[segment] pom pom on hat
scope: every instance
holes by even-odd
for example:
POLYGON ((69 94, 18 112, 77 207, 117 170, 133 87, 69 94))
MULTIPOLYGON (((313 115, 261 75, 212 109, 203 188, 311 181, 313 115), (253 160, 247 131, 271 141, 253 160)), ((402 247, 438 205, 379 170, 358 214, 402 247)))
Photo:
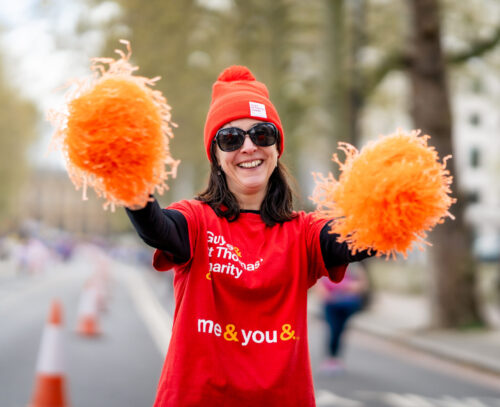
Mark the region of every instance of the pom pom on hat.
POLYGON ((256 79, 249 69, 244 66, 240 66, 234 65, 236 66, 231 66, 225 69, 218 77, 218 81, 231 82, 240 80, 251 81, 255 81, 256 79))
POLYGON ((118 60, 107 58, 93 58, 92 63, 93 76, 87 80, 76 81, 72 83, 76 89, 66 95, 68 104, 64 110, 49 112, 49 118, 56 128, 51 147, 59 147, 63 152, 69 176, 78 190, 82 186, 84 200, 87 186, 92 186, 97 194, 106 200, 104 207, 119 205, 132 208, 145 206, 149 199, 149 195, 157 191, 161 194, 168 187, 165 182, 170 177, 175 177, 178 162, 172 158, 169 151, 169 139, 173 137, 170 118, 170 109, 161 93, 150 88, 159 78, 150 79, 131 75, 137 69, 128 62, 131 53, 128 41, 120 41, 128 46, 128 54, 117 51, 122 57, 118 60), (107 70, 104 64, 110 65, 107 70))
POLYGON ((213 140, 218 130, 225 124, 234 120, 245 118, 251 118, 275 124, 280 133, 279 153, 280 157, 284 148, 284 135, 283 128, 278 113, 269 98, 269 94, 266 85, 258 81, 247 67, 234 65, 227 68, 220 74, 217 81, 213 84, 212 93, 212 99, 205 123, 204 134, 204 142, 207 155, 211 161, 210 151, 213 140))
POLYGON ((395 257, 396 253, 400 253, 405 257, 416 241, 422 250, 422 243, 429 244, 425 240, 427 231, 431 230, 436 224, 443 223, 445 217, 454 218, 447 210, 457 200, 449 196, 452 179, 446 167, 446 160, 450 157, 444 157, 442 164, 435 149, 427 145, 428 136, 419 136, 419 132, 413 131, 408 134, 399 130, 395 134, 389 135, 367 145, 359 153, 354 146, 341 142, 339 148, 347 155, 343 164, 335 153, 333 159, 340 167, 341 173, 337 181, 330 172, 327 178, 314 173, 317 185, 311 199, 317 204, 318 216, 331 219, 331 233, 339 234, 338 241, 347 242, 351 251, 375 250, 377 256, 395 257))

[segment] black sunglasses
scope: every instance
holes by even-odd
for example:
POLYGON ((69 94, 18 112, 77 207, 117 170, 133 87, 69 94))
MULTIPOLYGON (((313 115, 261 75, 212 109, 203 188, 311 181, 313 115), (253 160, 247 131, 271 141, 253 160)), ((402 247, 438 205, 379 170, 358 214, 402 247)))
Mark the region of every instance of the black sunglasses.
POLYGON ((214 140, 222 151, 227 152, 238 150, 244 143, 246 134, 248 134, 253 143, 257 146, 262 147, 272 146, 277 143, 279 135, 279 131, 273 123, 263 122, 255 125, 246 131, 236 127, 232 127, 220 129, 216 134, 214 140))

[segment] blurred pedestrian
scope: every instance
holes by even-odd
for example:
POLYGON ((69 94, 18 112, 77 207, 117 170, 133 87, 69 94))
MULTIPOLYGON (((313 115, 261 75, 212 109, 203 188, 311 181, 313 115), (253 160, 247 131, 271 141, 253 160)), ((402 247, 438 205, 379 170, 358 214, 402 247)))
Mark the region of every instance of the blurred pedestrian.
POLYGON ((26 266, 28 272, 32 275, 40 275, 46 270, 49 263, 52 259, 52 254, 49 248, 39 238, 31 236, 28 240, 24 248, 25 252, 25 259, 22 260, 22 267, 26 266))
POLYGON ((283 153, 285 137, 279 116, 269 97, 266 86, 256 80, 247 68, 233 66, 223 72, 213 86, 212 100, 205 124, 204 144, 211 166, 207 189, 192 200, 179 201, 162 210, 154 198, 143 208, 128 208, 127 212, 138 233, 146 243, 156 248, 152 265, 161 272, 174 268, 175 312, 171 339, 154 406, 278 406, 297 407, 314 406, 315 402, 307 339, 307 290, 323 275, 337 282, 342 280, 347 264, 370 256, 366 251, 353 255, 345 243, 338 243, 326 220, 317 218, 313 213, 293 211, 292 192, 286 169, 279 159, 283 153))
POLYGON ((359 312, 365 307, 369 293, 369 281, 366 271, 361 263, 356 263, 349 266, 343 280, 337 285, 327 278, 321 278, 318 285, 318 291, 322 299, 325 317, 328 327, 328 338, 327 357, 320 366, 320 371, 327 374, 333 374, 343 372, 345 368, 342 360, 343 342, 348 323, 352 316, 359 312))

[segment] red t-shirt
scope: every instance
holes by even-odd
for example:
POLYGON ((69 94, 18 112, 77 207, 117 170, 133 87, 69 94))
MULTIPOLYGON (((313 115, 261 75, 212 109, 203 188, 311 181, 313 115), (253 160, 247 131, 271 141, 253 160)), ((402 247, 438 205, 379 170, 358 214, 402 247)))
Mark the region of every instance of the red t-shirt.
MULTIPOLYGON (((307 290, 320 277, 328 274, 323 262, 319 239, 321 229, 325 222, 301 211, 293 220, 267 228, 258 213, 241 213, 237 221, 231 222, 217 216, 208 205, 197 200, 177 202, 168 208, 180 211, 187 220, 191 252, 190 261, 176 266, 165 252, 157 250, 152 263, 157 270, 164 271, 174 267, 175 313, 171 340, 159 384, 154 406, 252 407, 261 406, 314 406, 315 402, 307 339, 307 290)), ((343 266, 330 270, 333 279, 337 279, 346 270, 343 266)))

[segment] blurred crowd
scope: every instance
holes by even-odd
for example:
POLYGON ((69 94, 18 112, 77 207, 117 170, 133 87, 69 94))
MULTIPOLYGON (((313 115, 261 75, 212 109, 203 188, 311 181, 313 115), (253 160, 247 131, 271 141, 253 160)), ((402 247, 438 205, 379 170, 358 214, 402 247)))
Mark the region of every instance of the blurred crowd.
POLYGON ((107 238, 97 237, 87 238, 73 235, 65 231, 44 227, 35 222, 26 222, 17 232, 0 237, 0 264, 4 264, 0 271, 12 273, 19 275, 39 275, 49 270, 54 263, 70 261, 80 251, 94 248, 102 250, 115 259, 134 264, 151 264, 151 251, 139 243, 134 237, 124 236, 117 238, 107 238))

